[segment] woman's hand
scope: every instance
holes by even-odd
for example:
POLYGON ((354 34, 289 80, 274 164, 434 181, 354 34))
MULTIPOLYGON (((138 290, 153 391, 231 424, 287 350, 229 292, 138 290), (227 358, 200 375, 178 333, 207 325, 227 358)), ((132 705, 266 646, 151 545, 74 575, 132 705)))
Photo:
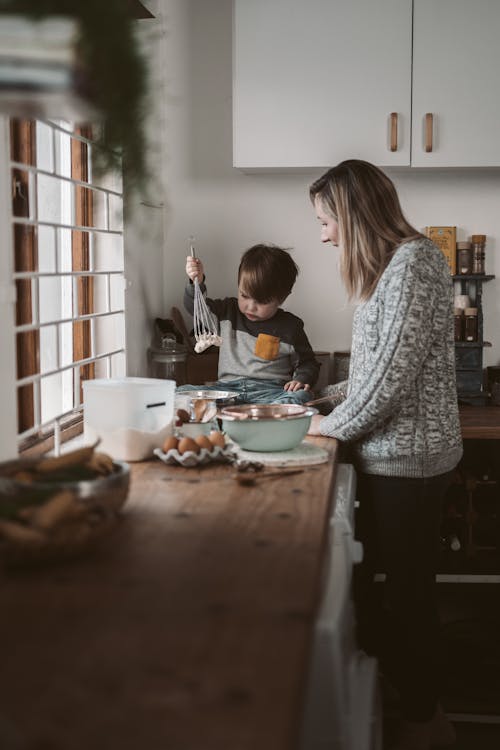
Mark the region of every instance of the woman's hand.
POLYGON ((292 380, 284 384, 283 389, 286 391, 297 391, 302 389, 306 391, 310 390, 310 384, 305 384, 300 381, 292 380))
POLYGON ((199 258, 194 258, 191 256, 187 256, 186 261, 186 274, 193 283, 196 278, 200 284, 203 282, 204 276, 204 269, 203 264, 199 258))
POLYGON ((315 436, 319 436, 322 435, 321 431, 319 426, 324 417, 322 415, 316 414, 311 419, 310 425, 307 434, 315 436))

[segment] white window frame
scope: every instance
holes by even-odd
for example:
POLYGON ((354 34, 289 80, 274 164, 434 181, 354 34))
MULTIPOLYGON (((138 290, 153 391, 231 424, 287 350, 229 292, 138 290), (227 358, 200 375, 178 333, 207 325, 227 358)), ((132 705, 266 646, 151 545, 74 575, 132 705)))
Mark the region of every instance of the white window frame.
MULTIPOLYGON (((69 149, 67 154, 59 147, 64 138, 69 143, 68 135, 74 140, 83 141, 91 153, 92 143, 89 139, 74 134, 70 124, 52 121, 40 121, 52 131, 52 157, 43 159, 44 167, 12 161, 8 150, 9 179, 13 169, 21 170, 28 174, 29 194, 29 217, 14 216, 11 210, 7 224, 12 230, 9 240, 11 269, 14 263, 13 230, 16 223, 53 230, 55 253, 55 266, 52 270, 10 271, 10 278, 15 282, 22 279, 31 280, 32 322, 14 326, 13 339, 21 332, 54 330, 55 364, 47 369, 42 366, 45 353, 40 339, 40 363, 39 372, 15 379, 14 390, 32 384, 34 398, 33 425, 17 434, 17 442, 20 447, 53 433, 56 452, 59 444, 61 424, 72 418, 81 417, 82 411, 80 380, 80 368, 92 364, 100 377, 123 376, 126 370, 125 327, 125 299, 119 308, 111 306, 112 290, 125 289, 123 235, 123 196, 120 179, 117 186, 110 180, 93 181, 90 167, 88 183, 71 177, 71 154, 69 149), (62 247, 72 229, 88 233, 90 253, 90 269, 86 271, 72 271, 71 247, 62 247), (77 186, 90 190, 101 208, 96 226, 79 226, 75 223, 77 186), (97 268, 93 250, 96 238, 112 235, 118 238, 121 255, 119 267, 97 268), (98 298, 93 312, 84 314, 78 313, 77 288, 79 277, 92 277, 98 288, 98 298), (73 324, 89 320, 91 348, 90 356, 72 362, 73 348, 73 324), (39 182, 46 186, 53 182, 60 192, 57 218, 39 215, 39 182), (48 279, 60 280, 60 298, 52 306, 51 316, 46 314, 51 305, 46 306, 41 289, 48 279), (105 319, 113 322, 108 332, 100 330, 105 326, 105 319), (52 382, 52 388, 46 386, 52 382)), ((58 202, 57 196, 46 204, 53 208, 58 202)), ((16 362, 15 352, 11 362, 16 362)), ((11 199, 5 203, 11 207, 11 199)))

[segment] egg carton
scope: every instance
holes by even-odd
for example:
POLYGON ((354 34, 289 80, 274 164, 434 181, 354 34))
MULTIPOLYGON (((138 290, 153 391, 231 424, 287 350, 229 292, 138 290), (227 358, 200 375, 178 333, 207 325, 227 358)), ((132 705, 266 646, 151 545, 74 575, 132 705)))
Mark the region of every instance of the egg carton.
POLYGON ((172 449, 165 453, 159 448, 154 449, 154 453, 160 460, 169 465, 179 464, 185 467, 191 467, 208 463, 212 461, 222 460, 234 455, 234 448, 231 446, 215 446, 211 451, 203 448, 197 453, 193 451, 186 451, 182 454, 176 449, 172 449))

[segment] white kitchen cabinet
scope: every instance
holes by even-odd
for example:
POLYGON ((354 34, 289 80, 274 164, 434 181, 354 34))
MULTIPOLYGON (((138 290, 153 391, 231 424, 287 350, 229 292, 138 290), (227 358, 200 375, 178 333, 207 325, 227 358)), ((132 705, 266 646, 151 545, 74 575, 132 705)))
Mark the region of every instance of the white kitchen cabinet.
POLYGON ((319 168, 330 166, 346 158, 362 158, 383 166, 447 167, 500 166, 500 99, 497 79, 500 68, 500 0, 377 0, 308 0, 234 0, 233 101, 233 165, 242 169, 319 168), (391 144, 392 129, 396 119, 397 141, 391 144))
POLYGON ((500 95, 499 91, 500 57, 500 1, 494 0, 414 0, 413 92, 412 165, 440 167, 459 166, 469 167, 500 166, 500 95), (432 115, 432 150, 426 151, 426 115, 432 115))
POLYGON ((233 164, 240 168, 276 168, 327 167, 347 157, 367 159, 382 165, 400 166, 410 164, 411 64, 411 0, 351 0, 344 2, 332 0, 234 0, 233 100, 233 164), (391 113, 398 114, 398 137, 396 150, 390 151, 391 113))

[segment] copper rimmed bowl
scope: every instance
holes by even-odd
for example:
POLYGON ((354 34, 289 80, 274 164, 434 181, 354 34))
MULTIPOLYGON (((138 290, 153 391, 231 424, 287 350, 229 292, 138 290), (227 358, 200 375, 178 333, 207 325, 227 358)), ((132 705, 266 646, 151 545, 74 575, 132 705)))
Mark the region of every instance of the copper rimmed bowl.
POLYGON ((223 431, 244 450, 263 452, 285 451, 293 449, 299 445, 307 433, 312 416, 318 413, 316 409, 295 404, 246 404, 222 408, 219 413, 223 431))

